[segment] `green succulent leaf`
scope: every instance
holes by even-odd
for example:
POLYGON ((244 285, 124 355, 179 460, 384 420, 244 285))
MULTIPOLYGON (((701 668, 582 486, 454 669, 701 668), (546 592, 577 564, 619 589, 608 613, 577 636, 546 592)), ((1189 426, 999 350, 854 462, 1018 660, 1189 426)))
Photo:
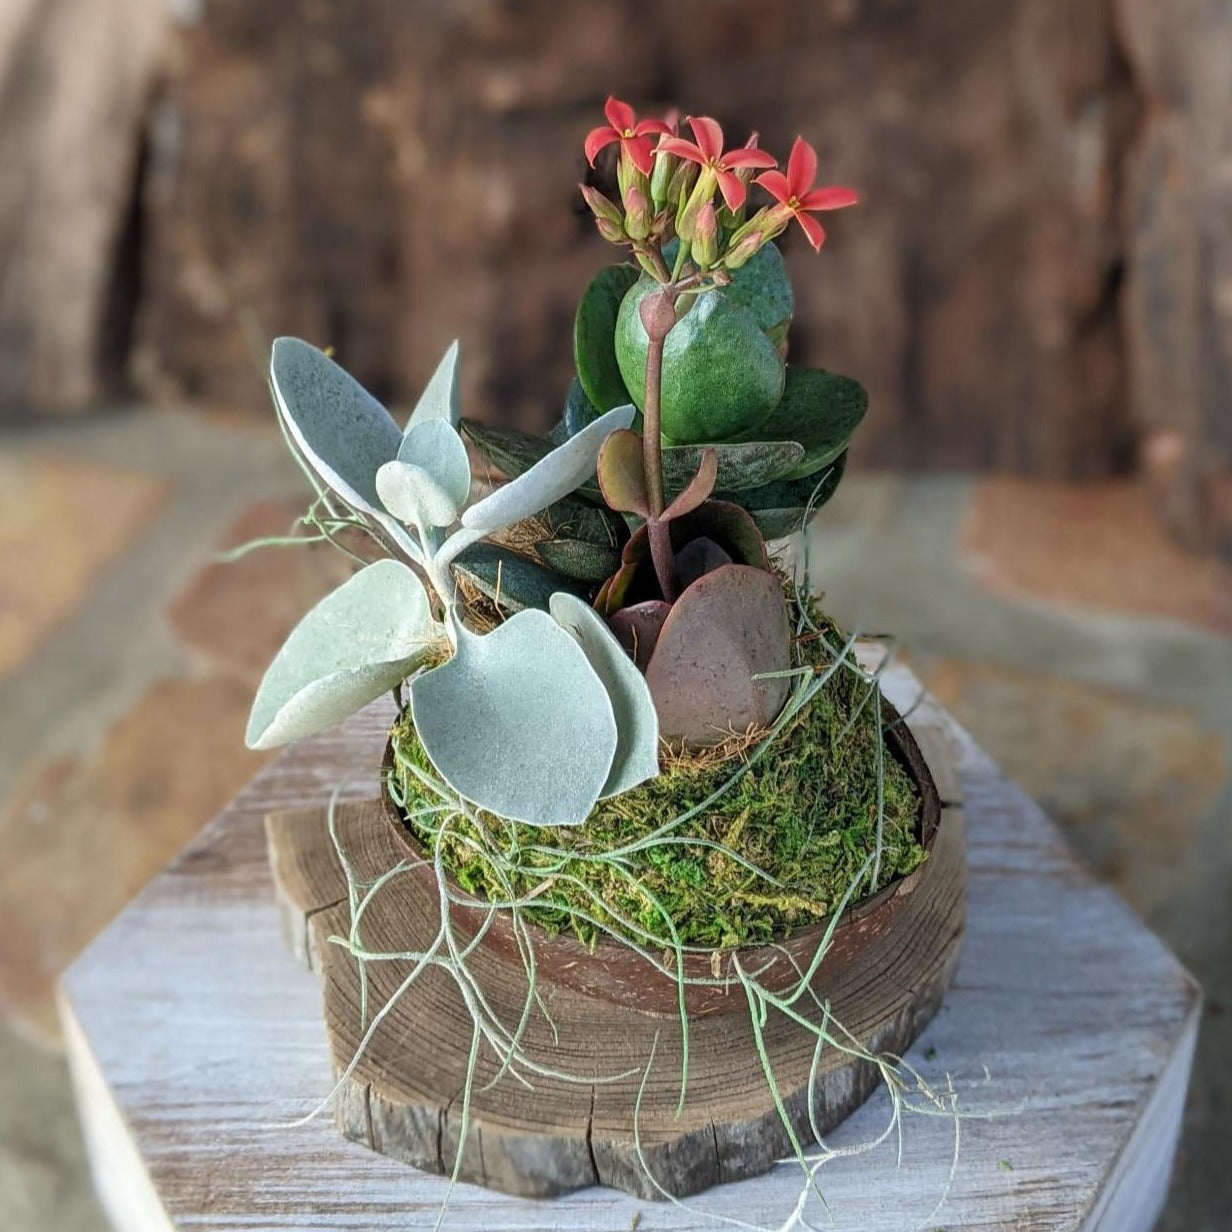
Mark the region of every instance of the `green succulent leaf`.
POLYGON ((535 544, 535 552, 549 569, 561 577, 588 584, 595 584, 603 581, 614 573, 620 564, 620 552, 615 546, 604 546, 583 540, 560 538, 551 538, 535 544))
POLYGON ((803 448, 803 457, 782 475, 784 479, 799 479, 816 473, 845 451, 868 408, 868 395, 859 383, 850 378, 821 369, 793 367, 787 369, 783 397, 765 422, 758 427, 757 436, 763 439, 772 437, 800 442, 803 448))
POLYGON ((574 325, 574 358, 580 384, 587 398, 601 412, 629 403, 630 399, 616 356, 614 339, 618 314, 622 299, 639 278, 638 271, 630 266, 621 265, 608 267, 598 272, 588 285, 578 305, 574 325))
POLYGON ((519 475, 466 510, 461 517, 464 528, 483 534, 489 534, 538 513, 594 478, 599 451, 610 432, 629 427, 635 412, 630 404, 609 411, 519 475))
POLYGON ((812 518, 833 495, 844 473, 847 456, 844 451, 820 472, 799 479, 778 481, 758 488, 726 494, 725 499, 743 505, 748 511, 766 540, 786 538, 802 530, 806 513, 812 518))
MULTIPOLYGON (((574 436, 599 417, 602 413, 587 395, 579 379, 575 377, 571 382, 566 399, 563 421, 566 438, 574 436)), ((629 401, 627 394, 619 405, 626 405, 629 401)))
POLYGON ((611 511, 575 496, 569 496, 549 506, 539 517, 553 538, 573 539, 604 547, 618 548, 627 536, 623 520, 611 511))
POLYGON ((553 618, 574 637, 607 691, 616 722, 617 744, 609 773, 600 795, 605 798, 627 790, 659 773, 658 747, 659 739, 657 711, 645 678, 603 620, 588 603, 571 595, 559 593, 552 597, 549 610, 553 618))
POLYGON ((601 413, 588 398, 576 375, 570 383, 562 415, 549 431, 546 437, 553 446, 561 444, 597 418, 601 413))
POLYGON ((530 559, 526 556, 495 544, 477 543, 463 550, 452 563, 453 569, 505 612, 516 612, 532 608, 546 611, 552 594, 557 591, 568 590, 583 593, 581 588, 564 573, 530 559))
POLYGON ((415 729, 436 770, 461 797, 500 816, 535 825, 577 826, 585 820, 606 786, 618 745, 617 725, 608 691, 577 641, 547 613, 529 610, 516 614, 486 635, 478 635, 455 623, 457 651, 448 662, 413 679, 409 690, 415 729))
POLYGON ((381 466, 397 457, 403 434, 385 408, 342 368, 317 348, 297 338, 281 337, 273 343, 270 372, 271 387, 279 415, 300 454, 319 479, 353 509, 373 517, 408 555, 417 560, 423 558, 419 547, 398 520, 386 511, 376 489, 376 475, 381 466))
POLYGON ((407 432, 419 424, 429 420, 441 420, 456 428, 460 419, 460 395, 457 380, 459 345, 456 340, 448 347, 423 392, 408 422, 407 432))
POLYGON ((253 704, 244 740, 251 749, 268 749, 307 736, 337 723, 392 688, 426 661, 444 634, 432 617, 427 593, 415 573, 403 563, 388 558, 366 566, 310 610, 297 625, 265 673, 253 704))
POLYGON ((729 492, 762 485, 781 477, 797 465, 804 455, 804 447, 794 440, 758 440, 747 442, 721 442, 709 445, 669 446, 662 450, 664 481, 669 498, 682 490, 699 468, 705 449, 714 449, 717 463, 716 489, 729 492))
MULTIPOLYGON (((491 465, 509 477, 516 477, 547 456, 556 445, 550 440, 515 429, 498 428, 465 417, 461 424, 462 430, 491 465)), ((567 439, 562 437, 560 443, 567 439)))
POLYGON ((785 334, 794 312, 794 294, 781 253, 774 243, 764 244, 746 264, 733 272, 731 284, 726 288, 727 295, 751 313, 760 328, 777 344, 785 334))
MULTIPOLYGON (((779 353, 751 313, 720 289, 683 297, 678 305, 679 318, 664 342, 661 395, 661 428, 664 438, 676 444, 715 443, 757 430, 782 396, 785 368, 779 353)), ((641 300, 659 288, 654 280, 644 276, 624 297, 617 320, 616 352, 622 375, 636 405, 643 406, 648 338, 639 316, 641 300)))

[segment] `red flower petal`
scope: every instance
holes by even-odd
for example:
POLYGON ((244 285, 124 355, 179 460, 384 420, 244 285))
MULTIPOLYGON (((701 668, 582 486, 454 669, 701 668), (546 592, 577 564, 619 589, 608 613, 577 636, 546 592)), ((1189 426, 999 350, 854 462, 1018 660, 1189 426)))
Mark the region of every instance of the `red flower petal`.
POLYGON ((816 178, 817 168, 817 157, 814 148, 798 136, 793 144, 788 161, 787 176, 791 196, 800 199, 811 189, 816 178))
POLYGON ((746 187, 735 173, 725 169, 720 166, 716 171, 719 187, 728 209, 734 211, 739 209, 744 203, 746 196, 746 187))
POLYGON ((786 203, 790 196, 788 181, 786 176, 780 171, 775 170, 766 172, 756 177, 753 182, 764 189, 780 203, 786 203))
POLYGON ((705 161, 717 160, 721 156, 723 149, 723 132, 718 122, 709 117, 689 117, 689 121, 699 149, 702 153, 705 161))
POLYGON ((734 168, 774 168, 777 161, 769 152, 755 148, 745 147, 735 149, 723 155, 719 165, 725 169, 734 168))
POLYGON ((819 250, 825 240, 825 232, 822 226, 816 219, 805 213, 797 211, 795 216, 805 233, 810 244, 815 250, 819 250))
POLYGON ((660 141, 657 148, 661 151, 701 164, 706 162, 705 156, 699 147, 688 141, 678 137, 667 136, 660 141))
POLYGON ((854 190, 836 186, 817 189, 806 194, 801 200, 801 207, 807 210, 834 210, 858 204, 858 195, 854 190))
POLYGON ((650 174, 653 166, 653 147, 650 138, 646 136, 621 139, 622 151, 637 169, 644 174, 650 174))
POLYGON ((609 96, 604 109, 606 118, 611 125, 621 133, 633 128, 636 121, 635 114, 631 106, 624 102, 609 96))
POLYGON ((634 136, 657 135, 671 135, 675 130, 662 120, 652 119, 646 119, 637 123, 634 132, 634 136))
POLYGON ((613 142, 620 140, 620 135, 614 128, 607 126, 601 126, 592 130, 585 138, 584 149, 585 155, 590 165, 594 165, 595 158, 602 149, 613 142))

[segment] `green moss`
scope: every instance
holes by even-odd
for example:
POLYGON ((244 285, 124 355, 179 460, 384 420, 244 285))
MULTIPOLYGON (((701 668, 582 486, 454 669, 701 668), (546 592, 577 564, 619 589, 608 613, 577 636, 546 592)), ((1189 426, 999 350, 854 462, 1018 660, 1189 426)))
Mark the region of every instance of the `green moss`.
MULTIPOLYGON (((656 832, 721 787, 739 766, 738 757, 669 758, 659 778, 599 805, 581 828, 552 830, 517 824, 481 812, 476 820, 455 815, 442 827, 442 813, 413 814, 436 803, 409 768, 432 769, 407 717, 392 731, 395 759, 389 789, 412 817, 408 824, 419 842, 432 853, 441 845, 443 863, 460 886, 477 897, 501 900, 538 891, 524 914, 553 934, 569 930, 590 945, 599 931, 578 912, 593 916, 623 936, 632 932, 620 921, 633 920, 665 947, 670 946, 669 914, 681 945, 723 948, 778 939, 803 926, 826 920, 875 848, 878 810, 877 727, 871 703, 859 708, 867 687, 850 669, 842 668, 778 736, 774 745, 715 805, 672 831, 672 842, 649 845, 616 862, 609 853, 656 832), (749 868, 734 855, 770 875, 777 884, 749 868)), ((917 840, 920 799, 910 775, 888 751, 884 759, 884 817, 881 874, 877 888, 915 868, 926 856, 917 840)), ((801 643, 801 659, 819 667, 827 661, 820 640, 801 643)))

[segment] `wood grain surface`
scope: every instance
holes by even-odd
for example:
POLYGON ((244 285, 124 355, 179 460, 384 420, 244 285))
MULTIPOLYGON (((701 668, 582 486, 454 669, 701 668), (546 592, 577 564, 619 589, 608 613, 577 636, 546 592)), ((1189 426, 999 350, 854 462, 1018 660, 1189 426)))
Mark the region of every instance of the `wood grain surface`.
MULTIPOLYGON (((124 1231, 303 1229, 355 1232, 435 1227, 448 1183, 342 1139, 326 1114, 297 1124, 328 1092, 331 1061, 316 979, 287 959, 268 869, 262 820, 267 813, 320 808, 339 785, 350 802, 373 797, 389 711, 379 705, 269 766, 81 957, 63 980, 63 1013, 92 1158, 110 1214, 124 1231)), ((954 1125, 939 1118, 911 1118, 905 1128, 900 1167, 895 1136, 870 1153, 834 1160, 817 1177, 833 1220, 810 1198, 811 1222, 854 1232, 906 1232, 917 1227, 1010 1232, 1148 1232, 1164 1198, 1192 1054, 1200 995, 1188 974, 1116 896, 1077 868, 1053 826, 931 701, 914 712, 955 745, 958 784, 942 796, 964 800, 969 877, 966 932, 955 978, 939 1012, 908 1056, 933 1083, 952 1080, 965 1112, 956 1166, 943 1207, 954 1151, 954 1125)), ((513 1197, 463 1183, 450 1196, 442 1228, 544 1232, 655 1232, 716 1227, 715 1215, 774 1230, 787 1225, 802 1190, 798 1167, 783 1163, 762 1177, 714 1189, 679 1204, 647 1203, 600 1186, 545 1201, 513 1197)), ((877 1093, 830 1136, 831 1146, 848 1147, 874 1138, 886 1125, 888 1102, 877 1093)), ((904 670, 887 677, 887 693, 902 710, 918 701, 919 684, 904 670)))

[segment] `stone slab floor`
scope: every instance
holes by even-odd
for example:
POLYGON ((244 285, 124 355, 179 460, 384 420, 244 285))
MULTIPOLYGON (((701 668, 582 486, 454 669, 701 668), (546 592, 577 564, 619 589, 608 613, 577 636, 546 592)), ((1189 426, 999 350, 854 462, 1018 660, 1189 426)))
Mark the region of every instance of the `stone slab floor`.
MULTIPOLYGON (((132 411, 0 435, 0 1228, 10 1232, 95 1232, 104 1226, 92 1198, 56 1032, 54 978, 73 956, 259 767, 241 740, 248 700, 264 665, 301 611, 341 577, 338 560, 317 548, 269 549, 225 567, 212 561, 220 547, 285 531, 302 506, 303 485, 275 432, 218 417, 132 411)), ((1229 1232, 1232 1220, 1232 571, 1176 551, 1156 530, 1142 495, 1129 483, 1076 488, 1012 480, 862 475, 851 477, 819 521, 811 568, 836 617, 867 632, 895 632, 915 669, 987 749, 1061 822, 1081 857, 1116 886, 1204 982, 1208 997, 1181 1157, 1164 1228, 1171 1232, 1229 1232)))

